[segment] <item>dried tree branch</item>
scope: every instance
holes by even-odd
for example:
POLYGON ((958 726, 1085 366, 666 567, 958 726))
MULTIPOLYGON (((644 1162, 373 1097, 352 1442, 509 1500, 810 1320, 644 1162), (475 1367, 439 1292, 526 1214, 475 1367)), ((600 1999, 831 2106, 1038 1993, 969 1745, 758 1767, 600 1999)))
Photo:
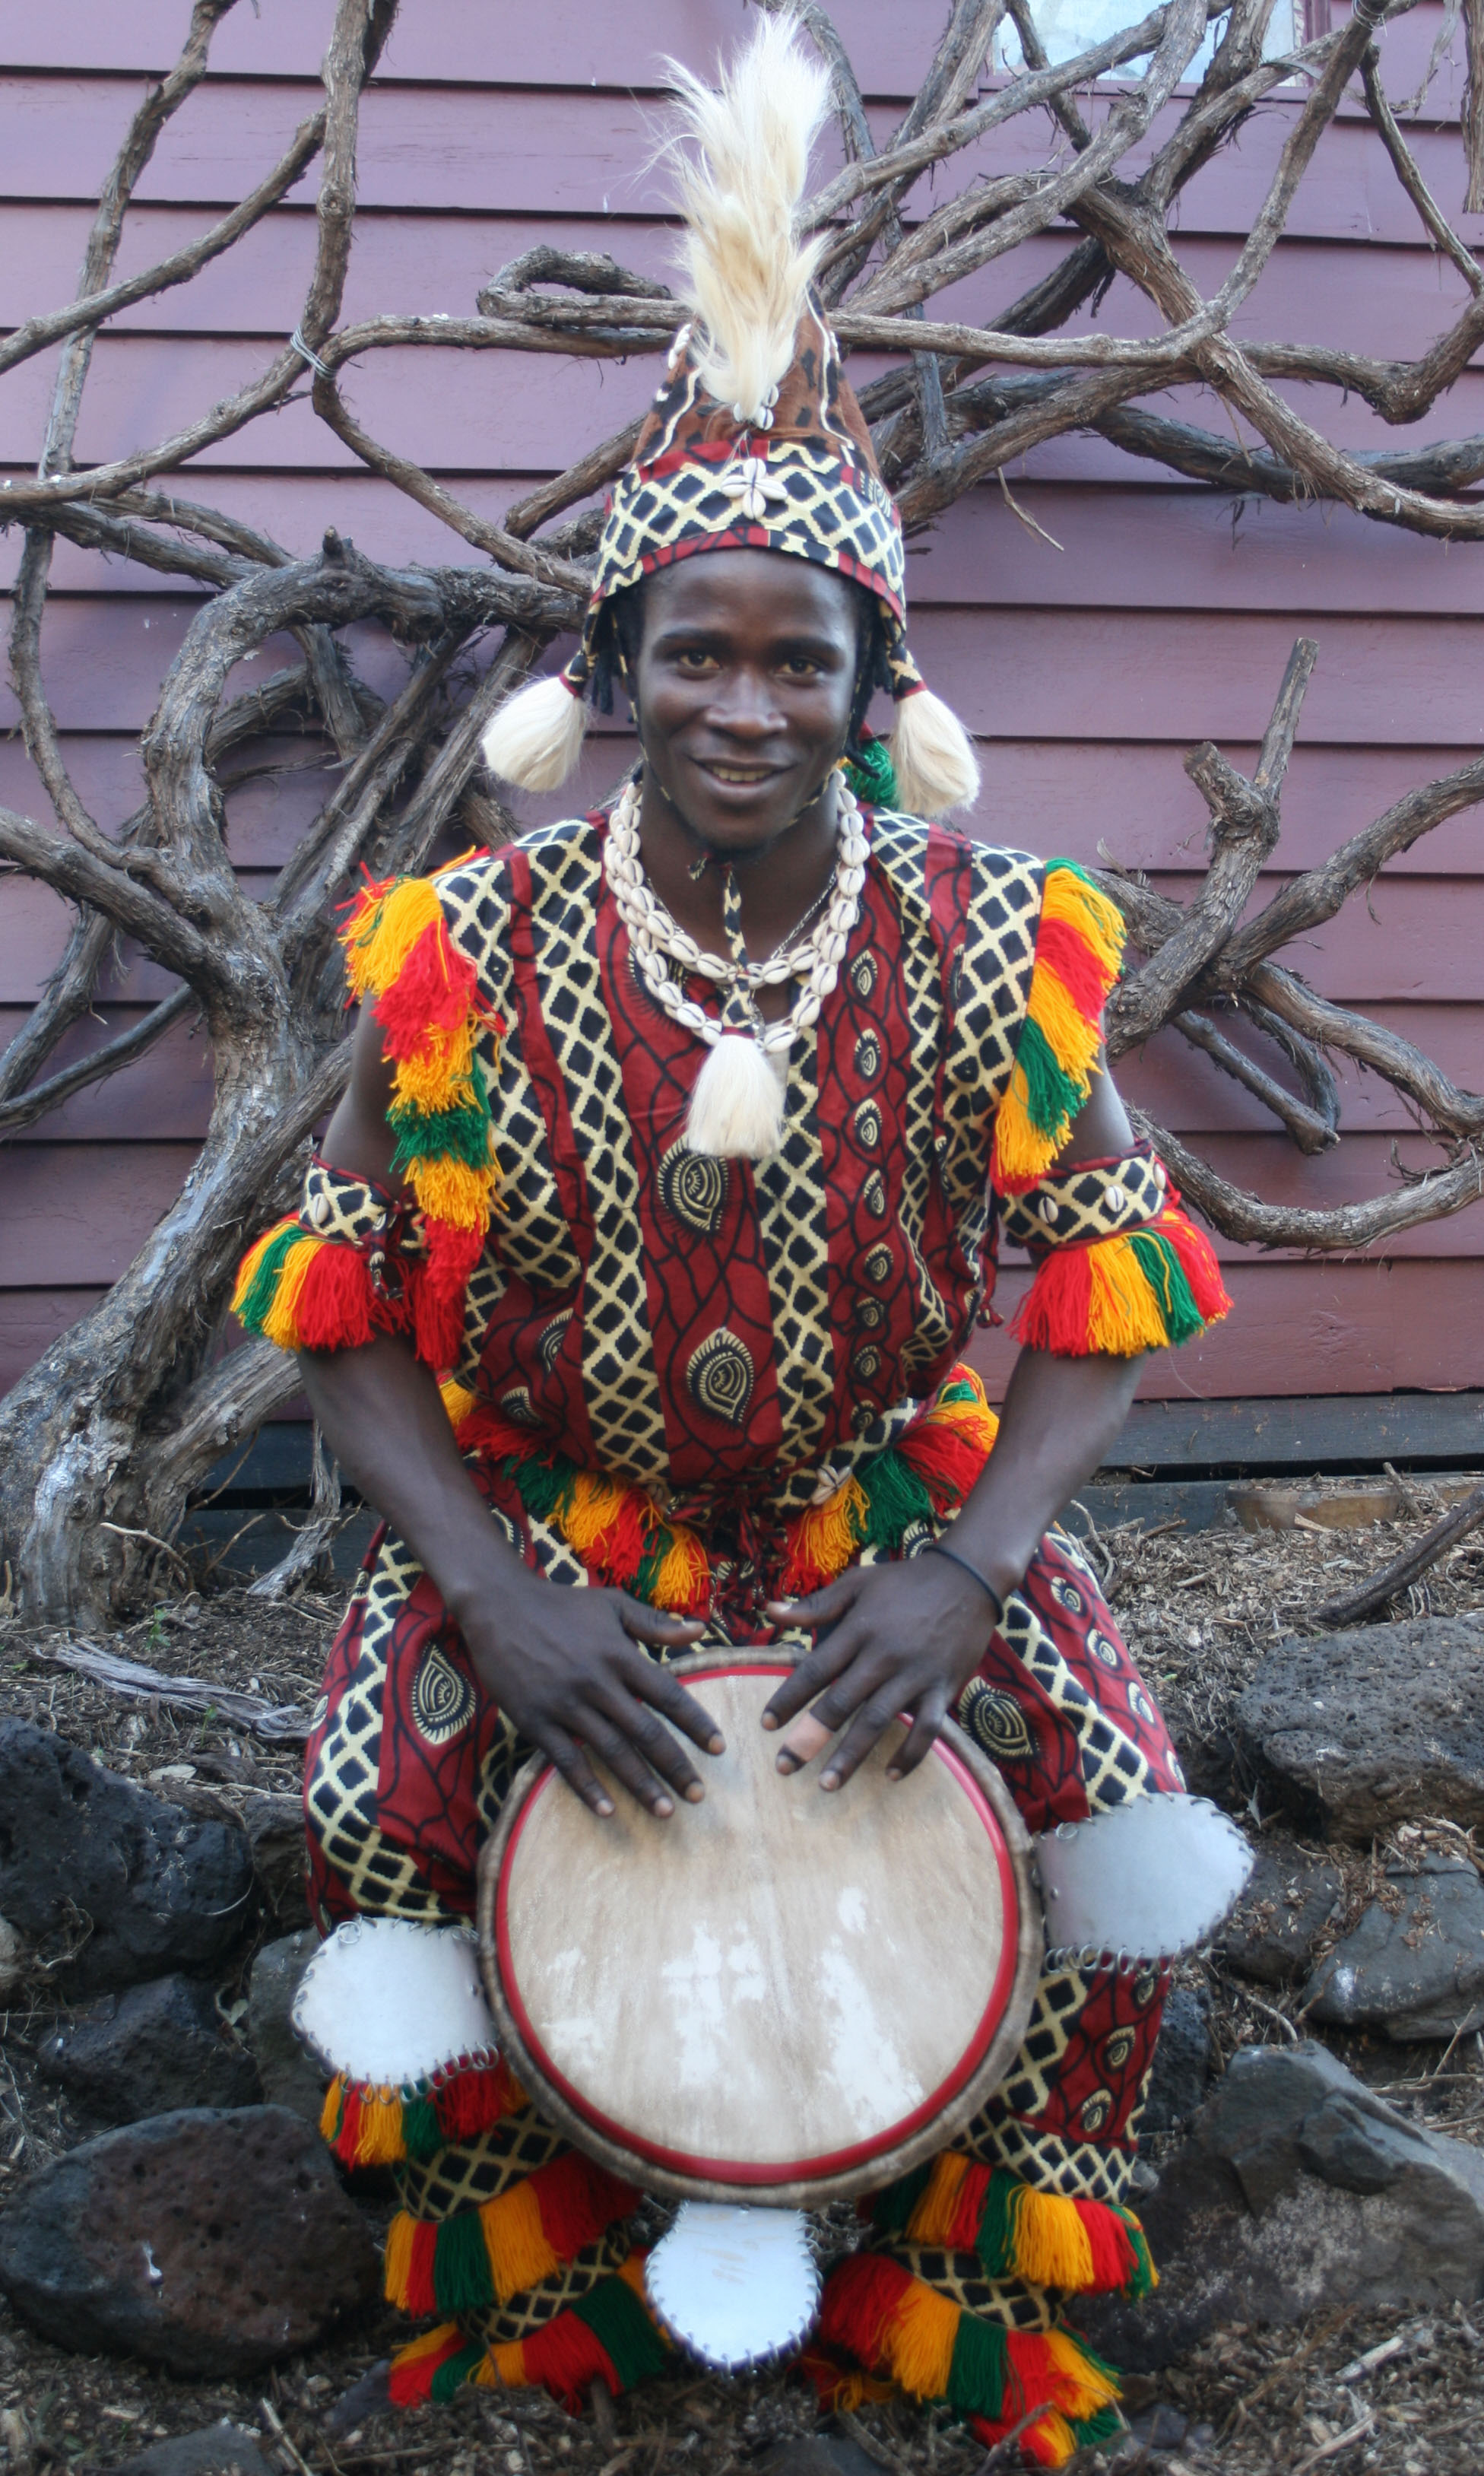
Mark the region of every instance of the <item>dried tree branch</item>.
POLYGON ((1189 1043, 1208 1055, 1222 1070, 1258 1098, 1286 1127, 1299 1149, 1309 1155, 1332 1148, 1338 1140, 1337 1128, 1326 1118, 1288 1092, 1233 1043, 1205 1016, 1188 1008, 1168 1018, 1189 1043))
POLYGON ((1370 1581, 1344 1598, 1325 1602, 1314 1611, 1315 1622, 1336 1629, 1360 1622, 1404 1594, 1449 1550, 1484 1520, 1484 1486, 1472 1491, 1422 1537, 1372 1577, 1370 1581))
POLYGON ((0 1102, 0 1136, 12 1136, 40 1120, 78 1092, 103 1080, 148 1053, 164 1032, 190 1011, 193 1001, 191 991, 184 987, 171 993, 130 1028, 40 1083, 32 1085, 17 1099, 0 1102))

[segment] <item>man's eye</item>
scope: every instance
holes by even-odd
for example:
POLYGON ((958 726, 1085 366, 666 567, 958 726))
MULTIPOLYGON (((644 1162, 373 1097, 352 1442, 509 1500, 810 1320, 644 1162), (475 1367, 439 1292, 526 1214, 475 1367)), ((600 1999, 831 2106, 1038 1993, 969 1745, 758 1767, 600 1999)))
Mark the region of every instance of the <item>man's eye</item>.
POLYGON ((797 680, 811 680, 820 676, 821 665, 811 658, 804 656, 790 657, 783 666, 787 676, 797 680))
POLYGON ((678 657, 678 667, 689 675, 696 676, 715 668, 715 656, 700 649, 681 652, 678 657))

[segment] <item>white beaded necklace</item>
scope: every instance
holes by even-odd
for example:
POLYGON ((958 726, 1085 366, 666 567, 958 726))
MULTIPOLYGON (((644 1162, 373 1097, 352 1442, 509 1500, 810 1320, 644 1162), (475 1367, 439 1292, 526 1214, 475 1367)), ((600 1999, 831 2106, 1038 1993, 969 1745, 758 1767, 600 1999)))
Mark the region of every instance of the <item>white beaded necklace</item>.
POLYGON ((739 900, 731 869, 724 876, 724 920, 732 953, 726 958, 701 949, 657 899, 642 869, 638 831, 641 794, 637 781, 627 784, 610 817, 604 853, 606 875, 639 971, 657 1003, 709 1050, 692 1095, 685 1137, 692 1151, 719 1157, 765 1158, 779 1148, 783 1123, 787 1052, 798 1036, 816 1023, 825 1000, 832 992, 858 911, 868 848, 856 803, 841 772, 836 779, 839 818, 835 874, 828 906, 806 940, 786 944, 760 964, 748 959, 741 938, 739 900), (670 966, 709 978, 723 993, 722 1014, 713 1018, 685 994, 670 966), (755 1002, 759 988, 801 980, 800 994, 784 1017, 766 1024, 755 1002))

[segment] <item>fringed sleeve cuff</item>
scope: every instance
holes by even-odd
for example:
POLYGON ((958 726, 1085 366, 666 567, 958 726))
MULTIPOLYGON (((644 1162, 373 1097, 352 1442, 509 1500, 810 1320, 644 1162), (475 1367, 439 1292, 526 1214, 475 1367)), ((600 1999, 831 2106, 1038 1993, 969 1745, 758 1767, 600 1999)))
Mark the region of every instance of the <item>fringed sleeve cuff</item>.
POLYGON ((1058 1355, 1131 1355, 1186 1342, 1224 1317, 1231 1306, 1210 1241, 1185 1216, 1172 1188, 1170 1201, 1157 1217, 1140 1228, 1095 1241, 1051 1249, 1038 1265, 1032 1285, 1011 1325, 1012 1335, 1026 1346, 1058 1355))

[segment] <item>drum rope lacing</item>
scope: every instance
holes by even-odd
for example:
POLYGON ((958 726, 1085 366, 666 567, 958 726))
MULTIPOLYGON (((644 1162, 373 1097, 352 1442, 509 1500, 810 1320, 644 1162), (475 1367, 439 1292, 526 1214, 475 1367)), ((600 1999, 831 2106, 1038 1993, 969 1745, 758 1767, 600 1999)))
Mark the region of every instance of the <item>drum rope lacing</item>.
POLYGON ((702 949, 657 899, 644 872, 639 854, 638 822, 642 795, 637 780, 627 783, 611 814, 605 848, 605 869, 641 973, 652 994, 672 1019, 714 1048, 726 1033, 747 1028, 766 1054, 785 1053, 799 1034, 812 1027, 832 991, 857 917, 868 849, 857 805, 842 774, 835 777, 839 818, 834 879, 829 906, 804 943, 787 943, 762 962, 753 962, 740 951, 726 958, 702 949), (779 1021, 766 1025, 756 1005, 756 990, 797 979, 803 983, 797 1000, 779 1021), (667 965, 715 982, 724 999, 723 1014, 715 1018, 688 997, 667 965))

